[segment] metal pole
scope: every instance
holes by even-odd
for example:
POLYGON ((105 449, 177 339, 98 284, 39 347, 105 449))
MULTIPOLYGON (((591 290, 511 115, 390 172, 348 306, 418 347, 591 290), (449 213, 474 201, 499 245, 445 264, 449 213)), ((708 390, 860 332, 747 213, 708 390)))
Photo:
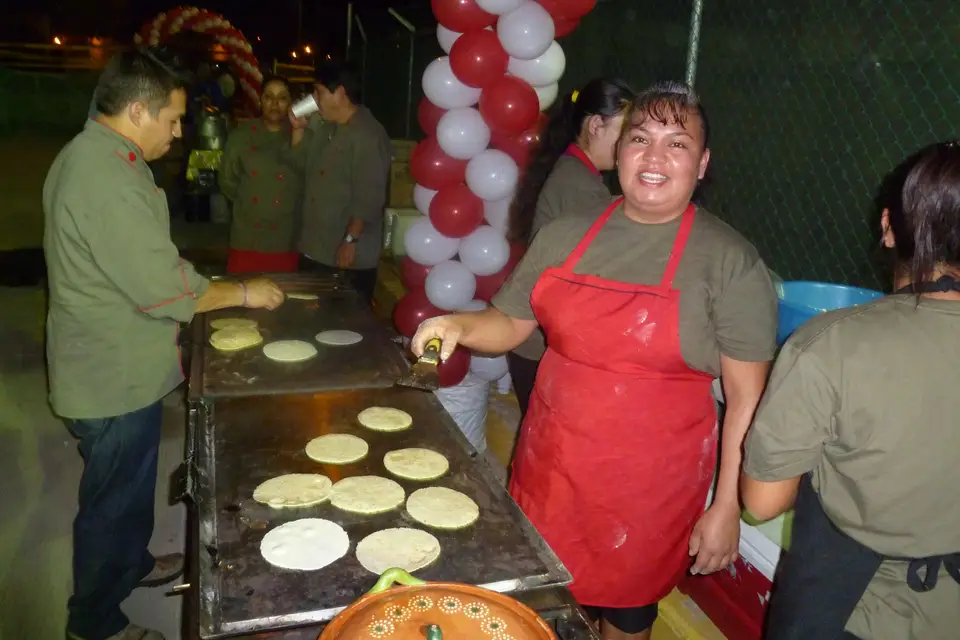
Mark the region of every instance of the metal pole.
POLYGON ((359 15, 355 15, 354 19, 356 23, 357 29, 362 41, 361 68, 361 79, 361 96, 364 101, 365 99, 366 66, 367 56, 367 37, 361 21, 359 15))
POLYGON ((693 87, 696 79, 702 21, 703 7, 703 0, 693 0, 692 10, 690 24, 690 31, 685 72, 685 81, 688 86, 693 87))
POLYGON ((414 67, 414 59, 415 33, 410 33, 410 41, 408 67, 408 74, 406 111, 405 132, 405 139, 409 140, 411 133, 412 103, 412 94, 414 67))
POLYGON ((353 25, 353 2, 347 4, 346 46, 345 60, 349 61, 351 52, 352 31, 353 25))

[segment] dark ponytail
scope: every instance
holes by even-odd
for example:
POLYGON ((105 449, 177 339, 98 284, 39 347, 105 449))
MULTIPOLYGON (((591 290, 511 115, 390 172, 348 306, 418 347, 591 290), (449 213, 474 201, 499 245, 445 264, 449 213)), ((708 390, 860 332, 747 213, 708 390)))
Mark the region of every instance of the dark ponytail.
POLYGON ((894 235, 897 265, 909 278, 914 291, 920 293, 922 284, 930 280, 940 265, 955 269, 960 268, 960 143, 948 142, 929 146, 907 159, 893 174, 895 182, 903 186, 885 207, 889 209, 889 222, 894 235))
POLYGON ((601 78, 590 81, 579 91, 568 94, 550 109, 548 121, 540 135, 540 144, 533 150, 530 162, 526 169, 510 210, 509 237, 511 241, 529 244, 537 205, 541 191, 559 159, 580 134, 585 120, 591 116, 615 117, 623 112, 633 98, 633 92, 624 82, 614 79, 601 78))

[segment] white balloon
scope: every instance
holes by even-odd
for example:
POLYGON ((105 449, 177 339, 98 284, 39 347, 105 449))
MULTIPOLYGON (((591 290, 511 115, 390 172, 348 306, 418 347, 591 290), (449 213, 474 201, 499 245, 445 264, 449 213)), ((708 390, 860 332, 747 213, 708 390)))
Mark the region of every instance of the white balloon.
POLYGON ((455 41, 462 35, 462 33, 453 31, 439 24, 437 26, 437 39, 442 49, 448 54, 449 54, 455 41))
POLYGON ((488 304, 485 301, 477 299, 473 299, 456 310, 462 312, 477 312, 485 310, 488 308, 488 304))
POLYGON ((501 151, 493 149, 488 149, 473 157, 468 163, 466 169, 466 182, 471 191, 482 200, 496 201, 508 197, 515 189, 518 179, 519 172, 515 161, 507 154, 501 151))
POLYGON ((424 215, 429 215, 429 208, 430 204, 437 193, 437 191, 429 189, 418 184, 414 186, 413 194, 413 198, 416 209, 424 215))
POLYGON ((446 311, 454 311, 471 301, 476 289, 476 279, 473 273, 461 262, 453 260, 448 260, 435 265, 428 273, 425 284, 425 291, 429 301, 435 306, 446 311))
POLYGON ((422 79, 422 86, 424 93, 428 100, 441 109, 451 109, 469 107, 477 103, 481 93, 481 89, 467 86, 458 80, 452 70, 450 64, 449 57, 445 56, 437 59, 430 63, 424 72, 422 79))
POLYGON ((476 0, 476 4, 482 9, 488 13, 496 15, 501 15, 513 11, 525 2, 525 0, 476 0))
POLYGON ((460 239, 446 237, 434 228, 429 219, 425 217, 411 225, 404 237, 404 245, 407 255, 416 263, 426 266, 432 266, 451 259, 457 254, 461 243, 460 239))
POLYGON ((514 10, 502 16, 497 22, 497 34, 502 45, 510 56, 523 60, 529 60, 539 57, 545 53, 554 39, 555 29, 553 20, 549 13, 537 2, 527 1, 514 10))
POLYGON ((463 239, 459 248, 460 260, 472 273, 478 276, 492 275, 498 272, 507 264, 510 254, 509 244, 502 233, 487 225, 483 225, 463 239))
POLYGON ((492 201, 484 201, 484 216, 489 225, 502 233, 506 233, 509 221, 509 212, 513 197, 513 193, 511 195, 500 200, 492 201))
POLYGON ((565 69, 565 55, 560 45, 555 41, 550 44, 546 52, 532 60, 523 60, 511 57, 508 64, 508 72, 512 75, 526 81, 534 87, 540 87, 556 83, 560 80, 565 69))
POLYGON ((439 120, 436 133, 439 146, 448 155, 456 159, 469 160, 487 148, 492 134, 479 112, 475 108, 450 109, 439 120))
POLYGON ((533 87, 536 93, 539 101, 539 106, 541 111, 547 110, 555 101, 558 95, 559 88, 557 83, 551 84, 539 87, 533 87))
POLYGON ((492 382, 500 379, 508 373, 508 366, 506 357, 502 355, 498 356, 490 357, 473 354, 471 358, 469 371, 481 379, 492 382))

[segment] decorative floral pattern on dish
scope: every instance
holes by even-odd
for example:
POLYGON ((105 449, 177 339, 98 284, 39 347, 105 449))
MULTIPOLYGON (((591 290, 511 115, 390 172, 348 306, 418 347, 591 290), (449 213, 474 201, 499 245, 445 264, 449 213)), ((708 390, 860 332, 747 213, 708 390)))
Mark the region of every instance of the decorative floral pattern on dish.
POLYGON ((389 620, 383 619, 385 620, 375 620, 371 622, 368 628, 368 632, 371 637, 378 639, 389 637, 395 630, 394 624, 389 620))
POLYGON ((469 618, 479 620, 483 620, 489 616, 489 608, 485 604, 478 602, 471 602, 464 606, 463 613, 469 618))
POLYGON ((414 612, 425 612, 429 610, 433 607, 433 602, 429 597, 423 596, 417 596, 408 603, 408 608, 414 612))
POLYGON ((388 608, 386 612, 387 618, 394 623, 403 622, 411 617, 411 612, 407 607, 403 607, 398 605, 395 605, 388 608))
POLYGON ((481 629, 496 640, 502 640, 507 637, 506 634, 507 624, 503 619, 494 617, 487 617, 481 623, 481 629))
POLYGON ((452 614, 459 612, 464 607, 458 598, 450 596, 441 599, 438 604, 439 609, 445 613, 452 614))

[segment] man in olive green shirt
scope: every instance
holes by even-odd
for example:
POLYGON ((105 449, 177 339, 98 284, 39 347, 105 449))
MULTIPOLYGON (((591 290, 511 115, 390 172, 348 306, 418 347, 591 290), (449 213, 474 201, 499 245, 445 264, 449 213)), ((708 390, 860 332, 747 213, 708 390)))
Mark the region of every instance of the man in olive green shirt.
POLYGON ((67 636, 73 640, 162 640, 161 634, 130 625, 119 605, 137 586, 157 585, 174 579, 182 569, 182 553, 156 560, 147 549, 152 533, 162 410, 160 400, 183 381, 177 342, 178 322, 189 322, 196 313, 232 306, 275 308, 283 301, 283 293, 269 280, 212 284, 181 259, 169 233, 169 214, 164 193, 156 186, 147 162, 160 158, 180 134, 180 120, 186 108, 186 91, 170 63, 148 49, 119 54, 106 66, 95 92, 98 114, 59 154, 48 173, 43 192, 45 223, 44 246, 50 294, 47 322, 47 356, 52 407, 78 439, 84 466, 79 492, 79 508, 74 524, 73 594, 68 604, 67 636))
POLYGON ((294 120, 290 154, 303 172, 305 181, 301 230, 297 249, 302 253, 301 270, 332 276, 342 269, 354 288, 367 300, 372 299, 382 245, 383 219, 391 157, 390 140, 384 128, 367 108, 358 104, 359 81, 351 71, 334 66, 319 68, 314 93, 322 117, 329 123, 318 131, 308 130, 306 120, 294 120))

